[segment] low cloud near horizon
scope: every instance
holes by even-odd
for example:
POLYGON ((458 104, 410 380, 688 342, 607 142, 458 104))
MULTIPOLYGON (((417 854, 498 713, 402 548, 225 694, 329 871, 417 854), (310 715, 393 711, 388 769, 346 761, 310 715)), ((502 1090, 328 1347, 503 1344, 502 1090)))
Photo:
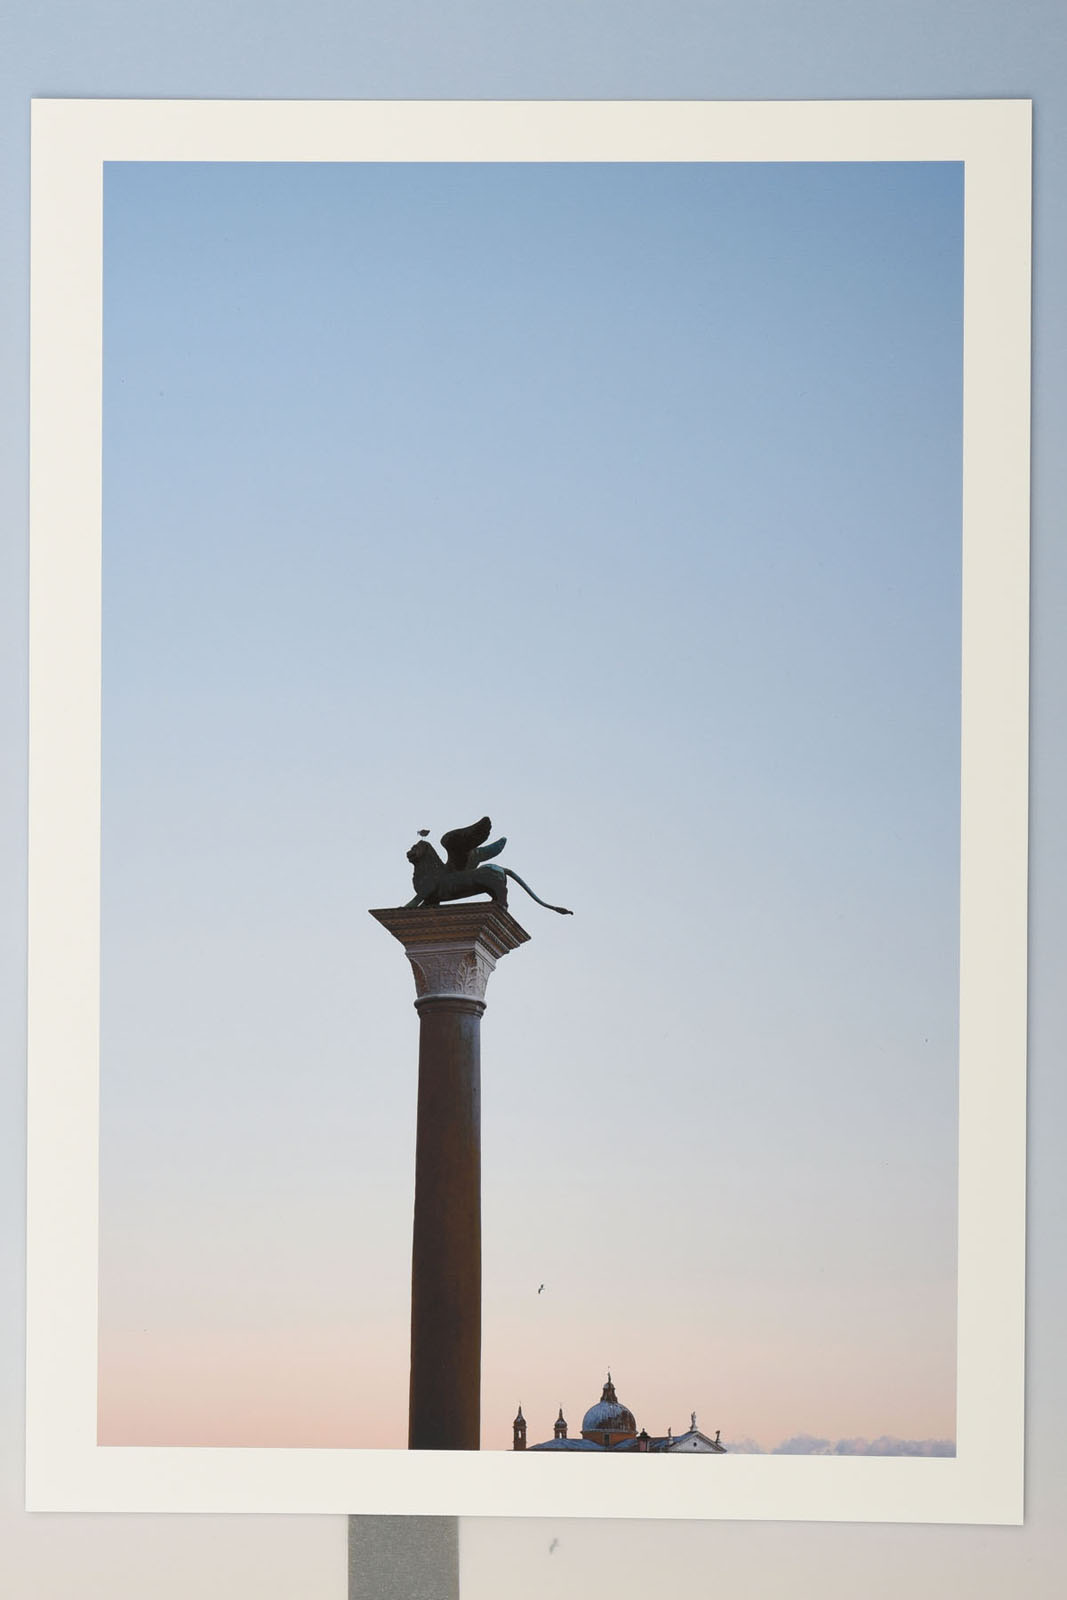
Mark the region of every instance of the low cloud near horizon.
POLYGON ((748 1437, 735 1441, 724 1441, 728 1452, 738 1454, 836 1455, 841 1456, 869 1455, 874 1456, 940 1457, 954 1457, 956 1453, 955 1441, 950 1439, 931 1439, 915 1440, 884 1436, 871 1440, 864 1438, 843 1438, 835 1441, 806 1434, 799 1434, 781 1442, 768 1451, 756 1441, 748 1437))

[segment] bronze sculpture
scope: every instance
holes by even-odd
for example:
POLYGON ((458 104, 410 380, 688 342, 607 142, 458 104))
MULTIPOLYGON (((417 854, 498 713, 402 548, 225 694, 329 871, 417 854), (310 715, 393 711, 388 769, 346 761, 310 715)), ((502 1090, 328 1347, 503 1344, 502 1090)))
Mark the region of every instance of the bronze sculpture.
POLYGON ((465 898, 485 892, 496 905, 506 908, 508 899, 507 878, 513 879, 539 904, 560 914, 573 915, 570 910, 544 902, 516 872, 488 862, 505 848, 507 840, 503 837, 487 845, 492 825, 489 816, 468 827, 450 830, 440 837, 448 858, 444 861, 426 837, 420 837, 406 854, 413 867, 413 885, 417 893, 404 909, 439 905, 443 902, 465 898))

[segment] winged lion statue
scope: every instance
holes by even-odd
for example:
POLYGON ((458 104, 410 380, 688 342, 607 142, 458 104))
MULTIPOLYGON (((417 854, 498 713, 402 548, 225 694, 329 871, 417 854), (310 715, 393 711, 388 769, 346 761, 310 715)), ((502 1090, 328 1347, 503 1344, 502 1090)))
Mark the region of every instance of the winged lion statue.
POLYGON ((513 879, 539 904, 560 914, 573 915, 569 909, 544 902, 518 874, 508 868, 491 863, 491 858, 500 854, 508 842, 504 836, 487 844, 493 826, 487 815, 471 826, 449 830, 439 840, 447 853, 444 861, 427 838, 421 838, 407 851, 407 860, 412 863, 415 895, 406 908, 439 905, 443 902, 465 898, 485 892, 496 905, 507 908, 509 879, 513 879))

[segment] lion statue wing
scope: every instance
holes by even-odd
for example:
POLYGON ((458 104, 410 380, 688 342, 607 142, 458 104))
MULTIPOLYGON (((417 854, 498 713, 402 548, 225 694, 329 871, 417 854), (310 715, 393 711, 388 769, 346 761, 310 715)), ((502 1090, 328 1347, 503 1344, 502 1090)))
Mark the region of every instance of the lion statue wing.
POLYGON ((492 829, 491 819, 487 815, 474 824, 464 828, 457 828, 443 834, 440 842, 446 851, 448 868, 452 871, 465 871, 485 857, 478 854, 478 847, 484 845, 492 829))

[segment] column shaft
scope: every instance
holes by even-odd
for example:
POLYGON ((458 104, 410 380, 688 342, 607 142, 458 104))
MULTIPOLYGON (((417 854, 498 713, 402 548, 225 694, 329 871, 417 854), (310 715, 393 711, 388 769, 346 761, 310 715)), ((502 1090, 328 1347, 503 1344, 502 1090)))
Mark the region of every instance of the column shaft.
POLYGON ((451 906, 386 908, 370 912, 404 946, 415 978, 420 1027, 412 1270, 411 1349, 408 1444, 411 1449, 478 1450, 480 1443, 481 1261, 480 1084, 480 1025, 487 982, 498 960, 530 937, 504 907, 490 901, 451 906))
POLYGON ((485 1004, 475 998, 433 997, 417 1002, 420 1018, 415 1202, 413 1232, 409 1449, 478 1449, 480 1428, 481 1275, 480 1068, 480 1020, 485 1004))

